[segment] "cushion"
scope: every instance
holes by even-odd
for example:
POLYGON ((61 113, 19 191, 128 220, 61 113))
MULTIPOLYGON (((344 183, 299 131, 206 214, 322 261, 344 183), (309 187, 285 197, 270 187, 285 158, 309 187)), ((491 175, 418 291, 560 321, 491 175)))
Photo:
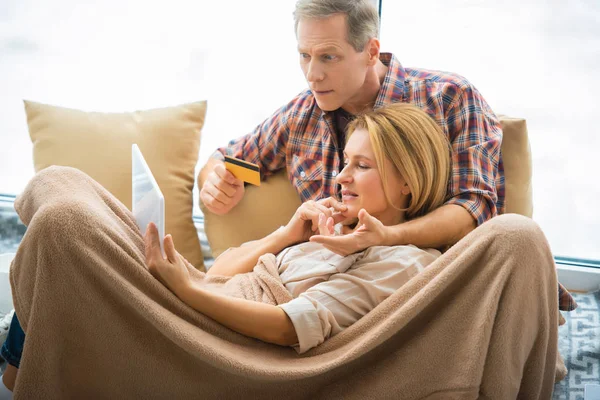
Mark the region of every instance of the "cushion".
POLYGON ((206 235, 214 258, 218 257, 221 253, 231 247, 237 247, 243 243, 264 237, 278 228, 287 223, 301 203, 300 197, 290 182, 285 168, 261 182, 261 186, 247 185, 243 199, 228 213, 224 215, 217 215, 208 211, 200 200, 200 206, 204 214, 206 235))
MULTIPOLYGON (((241 202, 226 215, 220 216, 211 213, 200 205, 205 215, 205 230, 214 258, 230 247, 236 247, 245 242, 261 238, 288 222, 295 211, 301 203, 299 196, 291 184, 285 169, 270 177, 259 187, 249 185, 241 202)), ((504 135, 501 149, 504 163, 506 186, 506 213, 516 213, 532 217, 531 157, 525 120, 503 116, 499 116, 504 135)))
POLYGON ((88 112, 25 101, 25 107, 30 136, 33 143, 33 159, 36 172, 52 165, 70 166, 81 170, 100 183, 131 210, 131 145, 137 142, 165 198, 165 212, 166 232, 172 234, 177 250, 199 269, 204 270, 202 254, 197 232, 192 219, 193 205, 192 192, 195 180, 195 168, 198 159, 201 129, 204 123, 206 108, 205 101, 158 109, 125 113, 108 113, 88 112))
POLYGON ((503 139, 501 150, 504 167, 505 181, 505 213, 517 213, 531 218, 533 214, 532 185, 532 159, 526 123, 525 119, 508 117, 501 115, 499 117, 503 131, 503 139))

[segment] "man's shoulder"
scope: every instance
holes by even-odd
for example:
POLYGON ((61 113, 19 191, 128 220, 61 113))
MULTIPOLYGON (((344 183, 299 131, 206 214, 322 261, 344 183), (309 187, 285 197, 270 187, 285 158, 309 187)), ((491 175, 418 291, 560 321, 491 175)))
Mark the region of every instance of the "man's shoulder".
POLYGON ((300 115, 304 112, 318 110, 315 97, 310 89, 305 89, 297 95, 289 102, 284 106, 285 109, 292 111, 296 115, 300 115))
POLYGON ((279 108, 266 120, 257 127, 254 133, 259 132, 262 134, 270 134, 275 131, 292 131, 296 132, 298 127, 306 126, 307 121, 312 120, 318 120, 322 114, 314 96, 310 90, 305 89, 279 108))
POLYGON ((427 69, 419 68, 405 68, 407 81, 417 83, 426 81, 435 84, 453 86, 459 89, 467 89, 472 87, 472 85, 464 76, 451 72, 427 69))

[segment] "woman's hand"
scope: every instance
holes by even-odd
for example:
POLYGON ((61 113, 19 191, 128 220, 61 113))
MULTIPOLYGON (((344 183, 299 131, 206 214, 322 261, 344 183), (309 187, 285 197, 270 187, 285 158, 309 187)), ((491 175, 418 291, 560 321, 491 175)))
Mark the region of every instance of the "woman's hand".
POLYGON ((333 233, 333 226, 347 218, 342 213, 347 210, 346 206, 332 197, 315 201, 308 201, 302 204, 297 210, 289 222, 283 229, 286 237, 292 243, 298 243, 308 241, 311 236, 317 231, 322 234, 329 232, 333 233), (325 219, 319 222, 321 213, 325 219))
POLYGON ((334 228, 335 222, 333 217, 326 217, 324 213, 320 213, 319 215, 318 224, 319 235, 328 236, 333 236, 335 233, 334 228))
POLYGON ((310 237, 310 241, 323 244, 328 249, 343 256, 349 255, 365 249, 371 246, 381 245, 385 245, 387 234, 387 227, 382 224, 378 219, 368 214, 367 210, 361 209, 358 214, 359 220, 357 227, 354 232, 341 236, 334 236, 321 234, 310 237))
POLYGON ((192 265, 180 254, 175 249, 172 237, 170 234, 164 237, 164 250, 167 258, 163 258, 160 247, 159 237, 157 228, 154 223, 150 223, 147 228, 144 239, 145 247, 146 264, 151 274, 170 290, 177 295, 191 286, 191 281, 188 266, 192 265))

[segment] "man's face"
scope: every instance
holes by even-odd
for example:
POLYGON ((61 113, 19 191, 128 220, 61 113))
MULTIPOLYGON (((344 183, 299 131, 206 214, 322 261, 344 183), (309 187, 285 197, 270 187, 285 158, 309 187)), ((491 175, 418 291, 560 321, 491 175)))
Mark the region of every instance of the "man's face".
POLYGON ((332 111, 344 106, 353 106, 355 102, 362 101, 361 90, 365 82, 369 58, 368 51, 357 52, 347 41, 346 15, 339 14, 323 19, 301 19, 298 24, 298 29, 297 33, 300 64, 306 80, 316 99, 318 106, 325 111, 332 111))

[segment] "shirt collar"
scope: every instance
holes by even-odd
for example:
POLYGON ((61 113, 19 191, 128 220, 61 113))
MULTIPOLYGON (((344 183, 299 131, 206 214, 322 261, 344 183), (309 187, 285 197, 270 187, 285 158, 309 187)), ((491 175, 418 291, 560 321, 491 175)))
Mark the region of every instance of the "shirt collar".
MULTIPOLYGON (((388 71, 387 71, 375 102, 374 108, 376 109, 388 104, 399 102, 403 99, 406 73, 404 68, 392 53, 380 53, 380 59, 384 65, 388 66, 388 71)), ((321 110, 323 116, 333 114, 333 111, 326 112, 328 111, 321 110)))
POLYGON ((406 72, 404 68, 392 53, 380 53, 380 59, 388 68, 375 103, 374 108, 379 108, 387 104, 389 104, 402 101, 404 96, 406 72))

